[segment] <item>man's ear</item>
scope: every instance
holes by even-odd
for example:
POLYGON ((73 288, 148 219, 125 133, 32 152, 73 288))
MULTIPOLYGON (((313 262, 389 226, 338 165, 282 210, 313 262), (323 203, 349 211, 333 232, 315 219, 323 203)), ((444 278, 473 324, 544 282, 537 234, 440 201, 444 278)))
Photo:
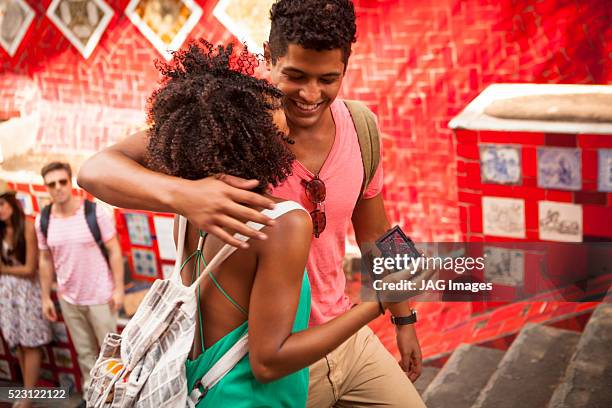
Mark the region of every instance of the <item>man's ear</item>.
POLYGON ((270 71, 272 67, 272 61, 270 47, 268 40, 263 43, 264 51, 264 57, 266 65, 267 70, 270 71))

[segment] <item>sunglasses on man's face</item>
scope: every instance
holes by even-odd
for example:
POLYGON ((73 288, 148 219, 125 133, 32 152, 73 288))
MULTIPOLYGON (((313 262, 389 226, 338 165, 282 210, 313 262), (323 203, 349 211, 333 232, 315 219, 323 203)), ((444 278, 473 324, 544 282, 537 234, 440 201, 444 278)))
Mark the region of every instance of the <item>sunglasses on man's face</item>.
POLYGON ((316 207, 310 214, 313 224, 313 232, 316 239, 325 230, 326 224, 326 217, 324 203, 326 196, 326 187, 323 181, 316 176, 311 181, 302 180, 302 184, 305 186, 306 196, 316 207))
POLYGON ((67 185, 68 183, 68 179, 59 179, 61 180, 54 181, 47 183, 46 184, 47 188, 52 189, 57 188, 55 187, 61 186, 63 187, 67 185))

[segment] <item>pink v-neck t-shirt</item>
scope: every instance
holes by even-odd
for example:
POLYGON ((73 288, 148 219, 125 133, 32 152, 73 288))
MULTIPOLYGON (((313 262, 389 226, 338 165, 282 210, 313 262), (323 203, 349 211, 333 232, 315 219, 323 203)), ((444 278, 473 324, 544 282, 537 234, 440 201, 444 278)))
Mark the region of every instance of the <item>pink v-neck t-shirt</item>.
MULTIPOLYGON (((331 150, 319 173, 319 178, 324 181, 326 188, 325 208, 327 224, 319 238, 312 238, 310 251, 306 267, 312 290, 312 303, 310 325, 314 326, 322 324, 348 310, 352 304, 345 293, 346 281, 342 266, 345 250, 345 242, 353 211, 360 195, 364 171, 357 134, 350 114, 343 101, 336 99, 331 106, 332 114, 336 127, 335 139, 331 150)), ((293 165, 293 174, 281 185, 271 191, 274 196, 298 202, 310 212, 315 207, 306 197, 302 180, 311 181, 315 175, 296 160, 293 165)), ((382 165, 380 164, 363 197, 372 198, 381 192, 383 185, 383 176, 382 165)))

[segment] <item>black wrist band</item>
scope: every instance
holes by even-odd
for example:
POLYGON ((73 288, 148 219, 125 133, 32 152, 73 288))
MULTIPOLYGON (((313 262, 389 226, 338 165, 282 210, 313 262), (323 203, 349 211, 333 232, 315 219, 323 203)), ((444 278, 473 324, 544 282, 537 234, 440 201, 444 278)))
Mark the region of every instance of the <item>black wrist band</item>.
POLYGON ((412 309, 412 314, 408 316, 402 316, 398 317, 394 316, 391 316, 391 323, 397 326, 413 324, 417 322, 417 315, 416 310, 412 309))

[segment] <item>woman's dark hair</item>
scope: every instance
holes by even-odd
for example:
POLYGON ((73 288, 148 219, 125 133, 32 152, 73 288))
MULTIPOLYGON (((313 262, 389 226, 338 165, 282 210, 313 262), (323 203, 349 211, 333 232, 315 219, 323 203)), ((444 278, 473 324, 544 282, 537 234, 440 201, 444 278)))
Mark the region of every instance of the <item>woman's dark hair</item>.
MULTIPOLYGON (((25 215, 21 206, 14 193, 7 193, 0 196, 0 200, 4 200, 11 206, 13 213, 10 219, 10 223, 13 229, 13 242, 11 243, 12 252, 21 263, 25 265, 26 259, 25 223, 25 215)), ((7 227, 6 222, 0 220, 0 243, 2 243, 6 235, 6 231, 7 227)), ((2 253, 2 261, 6 264, 10 264, 8 258, 7 260, 2 253)))
POLYGON ((268 82, 251 76, 258 63, 257 59, 245 50, 239 54, 235 53, 232 45, 215 47, 203 40, 189 44, 187 49, 175 53, 170 64, 158 63, 157 67, 164 76, 160 88, 150 96, 148 112, 149 128, 148 162, 150 167, 167 174, 187 179, 199 179, 220 173, 224 173, 248 179, 256 179, 261 182, 256 191, 263 192, 269 184, 276 186, 290 175, 294 157, 283 142, 286 138, 275 125, 272 118, 273 110, 281 108, 282 93, 268 82))
POLYGON ((289 44, 296 44, 304 48, 319 51, 342 49, 343 61, 346 67, 351 51, 351 44, 356 41, 356 20, 354 6, 351 0, 278 0, 273 5, 270 12, 271 26, 269 41, 272 62, 276 63, 278 57, 286 55, 289 44))

